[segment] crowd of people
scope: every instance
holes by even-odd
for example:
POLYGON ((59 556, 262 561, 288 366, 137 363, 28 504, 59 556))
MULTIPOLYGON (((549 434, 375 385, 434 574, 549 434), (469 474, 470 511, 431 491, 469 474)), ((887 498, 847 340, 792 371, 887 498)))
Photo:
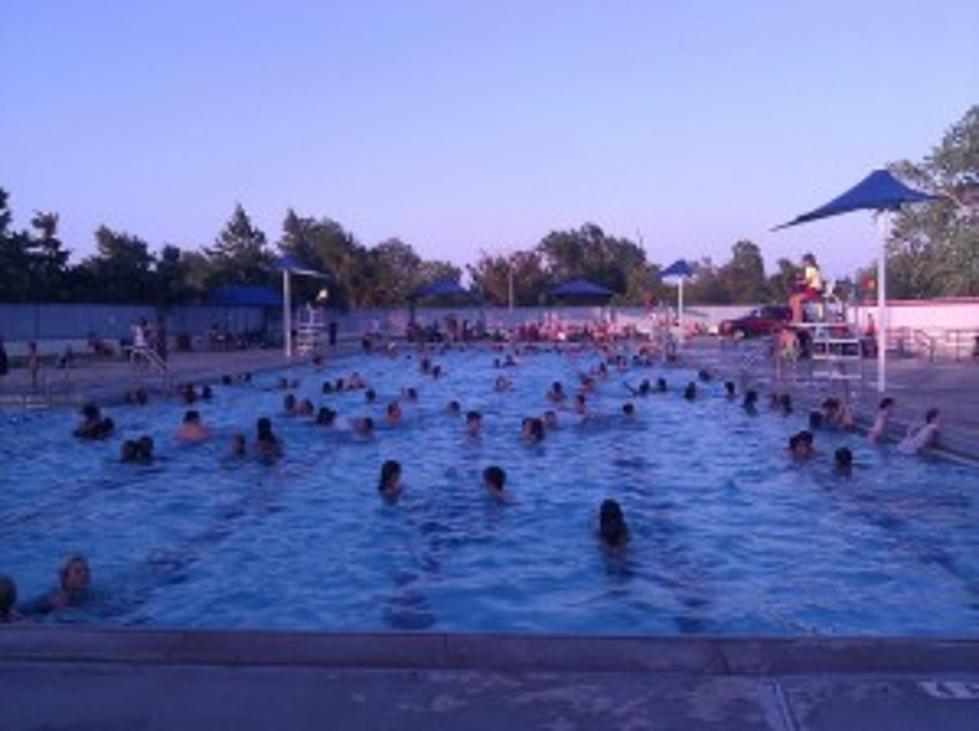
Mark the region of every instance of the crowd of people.
MULTIPOLYGON (((584 423, 597 419, 618 418, 631 421, 638 417, 635 400, 667 395, 671 389, 664 376, 641 379, 635 386, 627 378, 628 372, 653 367, 658 361, 650 345, 634 351, 622 346, 547 346, 526 345, 508 352, 499 345, 491 366, 502 371, 492 380, 492 389, 502 394, 511 388, 523 359, 548 350, 601 357, 593 367, 578 372, 574 388, 556 379, 542 395, 543 412, 523 417, 518 438, 528 445, 543 443, 564 419, 584 423), (594 412, 590 402, 603 388, 608 392, 620 385, 624 390, 619 414, 611 417, 594 412)), ((86 557, 76 554, 67 558, 59 573, 59 585, 43 597, 18 605, 16 586, 11 578, 0 576, 0 623, 47 614, 64 607, 77 606, 86 599, 92 578, 86 557)), ((308 419, 314 426, 347 431, 357 440, 377 439, 374 415, 353 413, 345 419, 329 405, 316 406, 310 398, 299 398, 294 391, 301 385, 297 379, 281 377, 266 390, 283 392, 281 419, 308 419)), ((808 427, 789 436, 788 459, 803 462, 819 457, 814 445, 817 432, 854 431, 856 422, 846 403, 832 396, 808 414, 808 427)), ((382 409, 385 428, 397 429, 405 422, 404 407, 420 400, 417 386, 404 386, 397 397, 380 404, 377 390, 356 370, 347 376, 323 381, 318 391, 325 397, 354 392, 362 393, 365 407, 382 409)), ((195 404, 217 398, 211 385, 186 383, 177 388, 176 395, 187 408, 173 435, 176 442, 190 446, 211 441, 216 435, 195 404)), ((274 462, 285 455, 285 446, 268 415, 257 419, 251 440, 241 430, 230 434, 230 455, 236 459, 251 456, 264 463, 274 462)), ((597 539, 606 551, 625 551, 630 534, 624 511, 618 502, 610 498, 600 501, 595 522, 597 539)), ((84 441, 108 440, 115 434, 115 424, 95 403, 84 404, 73 436, 84 441)), ((910 429, 899 445, 901 452, 916 453, 935 443, 940 425, 938 409, 930 409, 920 426, 910 429)), ((401 463, 389 458, 381 464, 377 490, 384 501, 396 505, 404 490, 401 463)), ((482 470, 482 487, 491 499, 506 503, 509 498, 506 469, 493 463, 482 470)), ((147 435, 122 441, 121 462, 145 464, 154 460, 154 438, 147 435)), ((464 412, 460 401, 452 398, 444 409, 447 416, 464 417, 461 437, 479 440, 483 427, 483 413, 473 409, 464 412)), ((865 439, 874 445, 885 438, 896 405, 893 397, 883 399, 865 439)), ((418 352, 419 374, 437 380, 445 376, 444 367, 433 359, 451 346, 439 345, 437 350, 423 345, 418 352)), ((702 368, 693 380, 679 386, 682 399, 693 403, 707 393, 715 375, 702 368)), ((836 474, 846 477, 854 468, 854 454, 848 446, 837 447, 831 460, 836 474)), ((795 413, 791 393, 771 392, 768 407, 775 413, 786 417, 795 413)), ((749 388, 742 393, 740 407, 751 416, 758 415, 758 392, 749 388)), ((226 386, 250 384, 252 374, 224 375, 219 381, 226 386)), ((736 404, 740 392, 734 381, 723 381, 722 397, 736 404)), ((147 393, 137 389, 126 394, 125 403, 138 407, 147 404, 147 393)))

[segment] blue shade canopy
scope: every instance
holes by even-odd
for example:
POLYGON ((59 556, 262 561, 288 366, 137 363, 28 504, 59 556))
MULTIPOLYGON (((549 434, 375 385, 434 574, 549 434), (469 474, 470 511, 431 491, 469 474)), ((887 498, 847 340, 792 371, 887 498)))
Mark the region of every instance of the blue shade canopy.
POLYGON ((281 295, 266 287, 247 285, 226 285, 217 287, 209 292, 207 299, 207 304, 221 306, 237 306, 282 307, 281 295))
POLYGON ((824 218, 860 210, 895 210, 903 204, 923 202, 937 199, 939 197, 912 189, 897 179, 887 170, 881 169, 872 172, 856 185, 828 203, 775 228, 776 230, 824 218))
POLYGON ((284 272, 326 280, 330 280, 330 276, 324 273, 310 267, 291 254, 283 254, 273 260, 272 265, 273 269, 284 272))
POLYGON ((437 281, 423 287, 417 289, 409 295, 412 299, 426 297, 467 295, 470 293, 456 281, 447 279, 437 281))
POLYGON ((667 268, 660 272, 660 278, 673 276, 684 277, 691 277, 694 273, 694 268, 684 259, 679 259, 673 263, 667 268))
POLYGON ((576 296, 607 297, 611 297, 616 293, 604 287, 583 279, 574 279, 554 287, 550 291, 551 295, 560 297, 565 296, 572 297, 576 296))

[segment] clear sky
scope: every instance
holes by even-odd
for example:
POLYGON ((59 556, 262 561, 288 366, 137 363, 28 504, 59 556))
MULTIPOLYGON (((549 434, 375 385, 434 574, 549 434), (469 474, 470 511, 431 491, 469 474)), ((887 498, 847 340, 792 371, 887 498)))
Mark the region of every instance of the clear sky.
POLYGON ((424 255, 471 263, 480 251, 532 246, 548 231, 594 221, 613 234, 643 238, 651 260, 666 263, 679 255, 726 257, 734 240, 748 237, 760 244, 768 262, 813 249, 830 274, 844 274, 873 258, 874 228, 864 213, 773 234, 768 228, 825 201, 888 160, 922 157, 979 97, 979 0, 855 0, 814 2, 490 0, 199 1, 3 0, 0 10, 0 183, 11 192, 21 226, 34 208, 60 212, 64 238, 79 255, 93 251, 92 231, 101 223, 140 235, 156 247, 167 241, 187 248, 210 243, 239 200, 274 241, 286 209, 339 220, 368 245, 399 235, 424 255))

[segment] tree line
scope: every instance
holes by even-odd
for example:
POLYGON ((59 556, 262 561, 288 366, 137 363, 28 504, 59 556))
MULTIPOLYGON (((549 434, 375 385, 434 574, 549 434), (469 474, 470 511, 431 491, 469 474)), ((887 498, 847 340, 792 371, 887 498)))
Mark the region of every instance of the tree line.
MULTIPOLYGON (((127 302, 165 306, 203 301, 212 288, 229 284, 277 286, 278 276, 271 266, 276 254, 291 254, 310 267, 329 273, 330 303, 341 308, 404 306, 415 289, 441 279, 460 280, 463 271, 449 261, 423 259, 411 245, 395 237, 367 247, 334 219, 301 216, 288 210, 274 247, 239 204, 211 245, 188 250, 168 243, 155 252, 141 237, 101 226, 95 231, 96 253, 76 263, 58 233, 58 213, 36 211, 26 229, 14 230, 8 193, 0 187, 0 302, 127 302)), ((903 210, 897 214, 888 253, 889 293, 891 297, 914 298, 979 294, 979 109, 976 105, 954 126, 921 162, 900 161, 890 168, 908 183, 943 196, 938 202, 903 210)), ((673 297, 673 287, 660 279, 661 265, 648 260, 644 247, 629 239, 610 235, 591 222, 577 228, 550 232, 534 246, 502 253, 483 253, 467 268, 474 297, 490 305, 507 305, 512 295, 515 306, 542 304, 550 287, 573 278, 584 278, 615 291, 615 304, 648 305, 673 297)), ((759 246, 746 239, 734 243, 729 261, 718 264, 707 258, 695 262, 695 273, 684 291, 689 302, 707 304, 747 304, 785 301, 799 272, 794 262, 779 258, 772 273, 766 273, 759 246)), ((297 280, 298 299, 312 299, 321 285, 315 281, 297 280)), ((873 287, 873 264, 857 273, 857 284, 873 287)))

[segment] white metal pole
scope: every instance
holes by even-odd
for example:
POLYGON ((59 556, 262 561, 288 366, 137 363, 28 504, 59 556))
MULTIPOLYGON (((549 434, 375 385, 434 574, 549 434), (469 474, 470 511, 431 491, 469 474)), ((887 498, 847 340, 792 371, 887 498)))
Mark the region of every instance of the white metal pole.
POLYGON ((879 394, 886 391, 886 353, 888 324, 886 298, 886 271, 887 243, 890 232, 890 214, 885 209, 878 213, 877 221, 880 244, 877 273, 877 385, 879 394))
POLYGON ((291 277, 288 270, 283 270, 283 317, 284 339, 284 350, 286 358, 291 358, 293 353, 292 344, 292 320, 291 297, 291 277))
POLYGON ((679 279, 678 298, 678 322, 680 333, 680 337, 682 340, 684 331, 683 326, 684 316, 683 318, 684 302, 683 292, 684 288, 684 278, 682 275, 679 279))

